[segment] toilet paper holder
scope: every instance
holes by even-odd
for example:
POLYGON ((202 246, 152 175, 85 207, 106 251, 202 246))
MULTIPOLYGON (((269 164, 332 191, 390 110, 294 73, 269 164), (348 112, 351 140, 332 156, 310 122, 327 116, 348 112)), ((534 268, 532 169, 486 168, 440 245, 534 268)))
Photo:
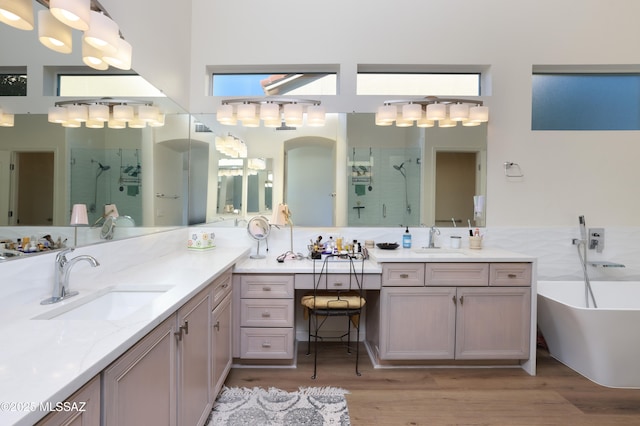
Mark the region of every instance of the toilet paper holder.
POLYGON ((519 164, 514 162, 504 162, 504 173, 506 177, 524 177, 524 174, 522 172, 519 164), (514 169, 511 171, 509 170, 514 169))

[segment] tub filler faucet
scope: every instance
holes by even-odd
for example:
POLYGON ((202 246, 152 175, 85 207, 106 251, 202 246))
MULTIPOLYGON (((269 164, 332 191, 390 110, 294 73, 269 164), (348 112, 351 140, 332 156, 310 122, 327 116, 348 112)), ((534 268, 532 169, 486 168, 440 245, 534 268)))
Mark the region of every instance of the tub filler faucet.
POLYGON ((52 297, 44 300, 40 303, 43 305, 57 303, 78 294, 78 291, 69 291, 69 278, 70 272, 73 266, 80 261, 88 261, 92 267, 99 266, 99 262, 93 257, 88 255, 80 255, 71 259, 67 259, 66 255, 74 250, 73 248, 69 248, 57 253, 55 261, 55 272, 53 292, 52 297))

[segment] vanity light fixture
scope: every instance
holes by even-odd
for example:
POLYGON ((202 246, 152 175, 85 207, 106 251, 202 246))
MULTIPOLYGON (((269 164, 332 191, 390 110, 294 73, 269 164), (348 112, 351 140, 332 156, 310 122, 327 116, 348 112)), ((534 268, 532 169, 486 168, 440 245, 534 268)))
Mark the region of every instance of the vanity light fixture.
POLYGON ((408 100, 395 100, 385 101, 383 105, 378 108, 375 117, 376 126, 390 126, 395 122, 396 127, 405 127, 412 126, 415 122, 418 127, 434 127, 436 123, 440 127, 455 127, 459 121, 465 126, 476 126, 488 121, 488 107, 483 106, 483 101, 476 100, 428 96, 422 99, 408 100))
POLYGON ((270 97, 256 99, 233 99, 223 100, 221 105, 217 110, 217 119, 220 124, 235 125, 239 120, 244 127, 259 127, 261 120, 265 127, 278 127, 282 126, 295 127, 303 126, 306 112, 306 125, 314 127, 324 126, 326 113, 319 100, 270 97))
POLYGON ((159 127, 164 125, 164 114, 152 102, 109 98, 74 100, 56 102, 48 111, 48 122, 60 124, 65 127, 80 127, 83 122, 87 128, 104 128, 104 123, 107 123, 108 128, 116 129, 131 128, 159 127))
MULTIPOLYGON (((48 9, 38 10, 38 38, 43 45, 54 51, 67 54, 72 52, 72 29, 83 31, 82 42, 82 53, 83 61, 87 66, 99 70, 106 70, 110 65, 118 69, 127 70, 131 69, 132 55, 132 46, 121 37, 119 26, 110 17, 97 0, 35 0, 48 9)), ((34 20, 34 8, 32 0, 0 0, 0 21, 18 29, 31 30, 35 29, 34 20)))
POLYGON ((216 150, 225 155, 231 158, 246 158, 248 154, 247 149, 246 143, 239 138, 229 134, 227 136, 215 138, 215 146, 216 150))

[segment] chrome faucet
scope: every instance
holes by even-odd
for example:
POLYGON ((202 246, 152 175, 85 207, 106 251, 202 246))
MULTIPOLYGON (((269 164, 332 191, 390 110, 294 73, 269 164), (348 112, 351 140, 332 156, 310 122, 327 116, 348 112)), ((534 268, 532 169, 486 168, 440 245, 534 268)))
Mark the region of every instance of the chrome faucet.
POLYGON ((435 248, 435 236, 440 234, 440 230, 434 226, 431 226, 429 230, 428 237, 428 241, 427 248, 435 248))
POLYGON ((88 255, 80 255, 71 259, 67 259, 66 255, 74 250, 73 248, 69 248, 57 253, 55 261, 55 278, 52 297, 42 301, 41 304, 44 305, 56 303, 71 297, 77 295, 78 291, 69 291, 69 277, 71 268, 79 261, 86 261, 90 263, 92 267, 99 266, 99 262, 93 257, 88 255))

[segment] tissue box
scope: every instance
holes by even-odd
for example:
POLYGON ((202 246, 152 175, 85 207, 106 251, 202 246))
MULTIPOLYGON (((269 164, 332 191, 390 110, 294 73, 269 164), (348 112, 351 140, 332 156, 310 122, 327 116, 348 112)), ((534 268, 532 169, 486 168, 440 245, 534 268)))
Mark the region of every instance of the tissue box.
POLYGON ((205 229, 190 229, 187 244, 188 249, 203 250, 210 249, 215 247, 214 243, 215 235, 212 231, 205 229))

